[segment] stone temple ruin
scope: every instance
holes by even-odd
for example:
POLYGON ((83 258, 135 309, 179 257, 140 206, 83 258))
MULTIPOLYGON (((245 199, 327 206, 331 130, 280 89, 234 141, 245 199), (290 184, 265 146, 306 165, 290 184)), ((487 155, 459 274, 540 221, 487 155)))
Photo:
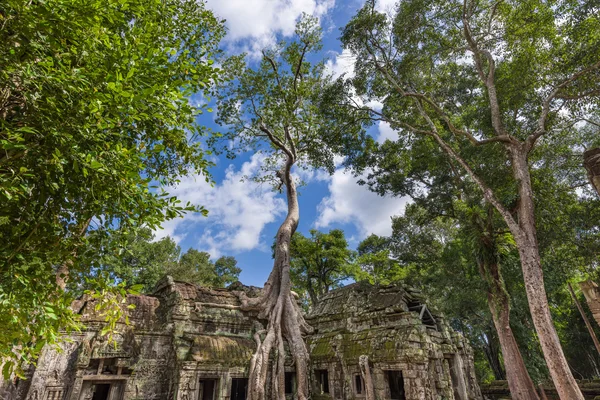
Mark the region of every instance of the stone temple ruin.
MULTIPOLYGON (((103 321, 94 311, 94 303, 84 297, 72 305, 81 315, 87 330, 68 335, 59 352, 53 348, 45 348, 36 368, 29 371, 29 379, 20 381, 5 390, 6 398, 24 400, 97 400, 171 399, 188 400, 244 400, 246 396, 248 365, 256 346, 252 334, 264 326, 253 313, 241 310, 237 292, 242 289, 249 296, 257 296, 260 289, 235 284, 227 289, 210 289, 165 278, 157 286, 152 295, 129 296, 128 302, 136 306, 129 314, 130 325, 126 325, 111 344, 98 334, 103 321)), ((399 286, 375 286, 365 283, 357 283, 332 291, 323 298, 307 318, 316 331, 306 339, 311 355, 312 399, 366 399, 366 389, 359 365, 360 356, 369 366, 376 399, 435 400, 469 400, 482 398, 475 376, 471 349, 462 337, 453 331, 443 319, 430 311, 417 291, 399 286)), ((295 377, 293 365, 286 365, 285 388, 289 399, 294 399, 295 377)))

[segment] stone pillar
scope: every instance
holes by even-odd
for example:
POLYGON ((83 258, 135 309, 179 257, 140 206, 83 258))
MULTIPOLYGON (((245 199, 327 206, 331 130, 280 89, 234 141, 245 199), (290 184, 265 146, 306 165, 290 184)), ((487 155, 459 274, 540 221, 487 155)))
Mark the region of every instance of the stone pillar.
POLYGON ((582 282, 580 282, 579 285, 582 290, 585 297, 590 310, 594 318, 599 325, 600 323, 600 290, 597 284, 590 280, 582 282))

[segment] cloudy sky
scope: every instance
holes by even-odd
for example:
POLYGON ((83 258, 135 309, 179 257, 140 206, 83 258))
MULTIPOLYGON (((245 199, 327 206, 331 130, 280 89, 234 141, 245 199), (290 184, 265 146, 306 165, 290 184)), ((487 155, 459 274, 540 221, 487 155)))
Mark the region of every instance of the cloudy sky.
MULTIPOLYGON (((262 160, 260 155, 244 154, 232 161, 221 157, 211 172, 216 183, 212 186, 206 183, 203 177, 187 177, 169 191, 184 200, 206 207, 209 211, 209 217, 189 214, 182 218, 165 223, 162 230, 157 232, 157 237, 172 236, 184 250, 191 247, 208 252, 214 257, 229 255, 235 256, 242 271, 239 279, 246 284, 262 286, 267 278, 272 266, 270 247, 278 227, 284 217, 286 208, 285 199, 268 186, 242 180, 246 176, 252 175, 259 170, 262 160)), ((327 59, 327 66, 333 74, 352 73, 352 57, 339 46, 339 30, 354 14, 363 3, 357 0, 208 0, 208 6, 219 16, 227 21, 228 34, 223 44, 228 53, 246 52, 251 55, 259 55, 261 49, 272 44, 278 39, 293 36, 295 24, 303 12, 318 16, 325 34, 322 58, 327 59)), ((307 185, 301 188, 300 201, 301 220, 298 230, 306 235, 311 228, 326 231, 335 228, 343 229, 353 248, 369 234, 388 235, 391 231, 391 216, 401 214, 406 203, 404 199, 381 197, 356 184, 357 178, 339 168, 332 176, 319 172, 303 174, 307 185)), ((372 134, 380 141, 394 137, 395 133, 385 123, 373 128, 372 134)), ((378 3, 378 9, 387 10, 393 6, 393 1, 385 0, 378 3)), ((198 122, 214 127, 213 116, 205 116, 198 122)))

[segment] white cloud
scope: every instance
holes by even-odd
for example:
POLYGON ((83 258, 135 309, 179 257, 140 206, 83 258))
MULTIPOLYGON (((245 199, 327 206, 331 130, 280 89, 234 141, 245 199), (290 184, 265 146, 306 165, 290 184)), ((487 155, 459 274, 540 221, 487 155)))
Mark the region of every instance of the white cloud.
POLYGON ((323 17, 334 5, 334 0, 208 0, 208 7, 214 11, 217 16, 225 19, 228 30, 226 41, 240 45, 240 41, 247 41, 242 46, 246 52, 255 53, 274 44, 277 35, 289 36, 293 34, 296 22, 303 12, 318 17, 323 17))
POLYGON ((375 6, 376 11, 387 13, 391 15, 395 14, 395 9, 398 2, 398 0, 377 0, 375 6))
POLYGON ((386 141, 386 140, 397 141, 398 139, 398 135, 397 131, 393 130, 389 124, 390 123, 388 123, 384 121, 380 121, 378 127, 379 134, 376 140, 377 140, 378 143, 382 143, 386 141))
POLYGON ((277 195, 268 184, 261 185, 253 181, 242 179, 247 176, 253 176, 259 171, 263 161, 263 156, 256 154, 238 170, 230 165, 222 182, 213 187, 200 176, 184 178, 179 184, 168 191, 184 202, 188 201, 206 207, 209 211, 208 218, 188 213, 184 218, 173 220, 163 224, 163 231, 156 232, 157 238, 169 235, 178 242, 195 233, 202 232, 199 226, 204 229, 197 244, 193 247, 210 252, 214 256, 218 256, 224 251, 245 251, 263 247, 261 234, 266 225, 277 220, 285 211, 286 207, 283 199, 277 195))
POLYGON ((318 216, 315 224, 317 228, 325 228, 335 223, 350 223, 356 226, 362 239, 372 233, 379 235, 390 235, 392 230, 391 223, 391 216, 402 214, 409 199, 390 197, 382 197, 368 190, 366 186, 357 185, 357 178, 342 169, 338 169, 331 178, 329 185, 330 195, 321 201, 318 207, 318 216))
POLYGON ((327 60, 325 66, 325 72, 328 74, 332 74, 333 78, 336 79, 344 73, 346 78, 352 78, 355 74, 354 69, 355 57, 349 49, 345 49, 340 53, 335 55, 335 58, 327 60))

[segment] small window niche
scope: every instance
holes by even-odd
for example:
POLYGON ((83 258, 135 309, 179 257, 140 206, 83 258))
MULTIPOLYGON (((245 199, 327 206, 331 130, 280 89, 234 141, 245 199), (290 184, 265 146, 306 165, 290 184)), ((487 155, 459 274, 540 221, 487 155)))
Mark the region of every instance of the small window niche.
POLYGON ((365 388, 364 381, 362 375, 358 374, 354 376, 354 384, 355 394, 358 396, 365 396, 365 388))
POLYGON ((118 369, 116 361, 116 358, 106 358, 102 360, 101 365, 101 374, 106 375, 117 375, 118 369))

